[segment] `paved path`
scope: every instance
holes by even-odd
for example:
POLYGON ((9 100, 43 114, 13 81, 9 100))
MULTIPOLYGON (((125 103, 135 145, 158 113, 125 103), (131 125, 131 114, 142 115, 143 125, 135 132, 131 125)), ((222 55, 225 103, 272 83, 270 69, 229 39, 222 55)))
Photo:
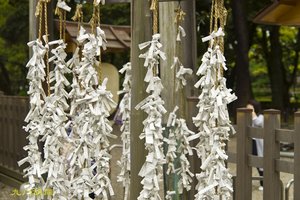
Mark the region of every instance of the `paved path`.
POLYGON ((15 197, 12 195, 11 195, 14 188, 11 187, 3 184, 3 183, 0 182, 0 200, 13 200, 18 198, 16 197, 15 197))

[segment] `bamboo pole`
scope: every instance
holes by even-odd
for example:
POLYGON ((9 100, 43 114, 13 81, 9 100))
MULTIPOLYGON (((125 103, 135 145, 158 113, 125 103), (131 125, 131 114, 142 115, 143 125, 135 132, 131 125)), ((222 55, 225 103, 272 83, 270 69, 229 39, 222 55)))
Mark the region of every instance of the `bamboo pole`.
POLYGON ((140 43, 151 40, 151 16, 149 8, 150 6, 148 1, 134 0, 131 3, 131 15, 132 33, 131 52, 132 74, 132 87, 131 110, 131 166, 131 172, 130 199, 137 199, 141 190, 142 190, 142 186, 140 183, 142 179, 138 174, 142 166, 145 161, 146 151, 145 153, 144 141, 140 140, 139 137, 143 129, 143 123, 142 123, 145 118, 145 114, 140 110, 136 110, 134 107, 146 97, 144 77, 146 73, 146 70, 143 64, 144 61, 138 57, 141 52, 138 47, 140 43))

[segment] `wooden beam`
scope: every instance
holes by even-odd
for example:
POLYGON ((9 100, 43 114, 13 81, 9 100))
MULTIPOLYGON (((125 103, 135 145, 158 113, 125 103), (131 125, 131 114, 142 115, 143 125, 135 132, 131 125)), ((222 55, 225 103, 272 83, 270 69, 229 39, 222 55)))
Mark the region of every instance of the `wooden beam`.
MULTIPOLYGON (((186 32, 186 37, 182 41, 183 49, 182 47, 183 56, 181 61, 186 68, 190 68, 194 71, 193 75, 187 77, 187 84, 185 88, 185 97, 191 97, 197 95, 195 91, 199 91, 194 86, 197 79, 195 73, 197 69, 197 48, 196 25, 196 0, 186 0, 181 2, 182 8, 185 13, 186 11, 185 19, 183 22, 183 27, 186 32)), ((190 129, 197 132, 197 128, 193 125, 192 117, 195 117, 199 109, 195 107, 198 101, 198 98, 196 98, 196 102, 190 102, 193 107, 188 107, 190 108, 186 113, 187 124, 190 129)), ((200 160, 194 152, 194 155, 190 157, 191 171, 194 173, 200 173, 200 160)), ((191 190, 189 192, 189 199, 194 199, 194 197, 197 192, 195 188, 197 181, 196 176, 194 176, 191 190)), ((190 144, 195 147, 199 140, 195 140, 190 144)))
MULTIPOLYGON (((35 11, 37 3, 37 0, 33 0, 29 1, 29 41, 35 40, 37 37, 37 19, 35 15, 35 11)), ((32 50, 33 49, 29 48, 29 57, 32 57, 32 50)))
POLYGON ((141 52, 138 47, 139 44, 151 40, 152 31, 151 26, 151 16, 149 8, 150 6, 149 1, 145 0, 136 0, 131 2, 131 17, 132 33, 131 52, 132 74, 132 83, 131 106, 131 146, 130 150, 131 154, 131 172, 130 193, 130 197, 127 199, 137 199, 142 189, 141 181, 142 179, 138 174, 142 166, 145 161, 146 153, 144 144, 144 140, 140 140, 139 136, 143 130, 143 121, 145 118, 145 114, 143 111, 135 109, 136 105, 146 98, 146 85, 144 79, 146 73, 146 69, 143 65, 145 60, 139 58, 139 55, 141 52))

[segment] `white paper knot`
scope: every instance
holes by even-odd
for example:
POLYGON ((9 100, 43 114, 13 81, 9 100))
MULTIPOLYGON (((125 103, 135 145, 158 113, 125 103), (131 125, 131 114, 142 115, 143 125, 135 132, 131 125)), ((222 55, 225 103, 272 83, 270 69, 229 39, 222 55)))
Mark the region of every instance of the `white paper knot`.
POLYGON ((71 10, 71 7, 68 6, 64 0, 58 0, 57 5, 57 7, 62 9, 68 12, 72 11, 71 10))
POLYGON ((225 36, 224 32, 223 32, 222 28, 219 28, 217 32, 213 31, 210 35, 203 38, 202 37, 202 42, 206 42, 212 40, 217 37, 224 36, 225 36))

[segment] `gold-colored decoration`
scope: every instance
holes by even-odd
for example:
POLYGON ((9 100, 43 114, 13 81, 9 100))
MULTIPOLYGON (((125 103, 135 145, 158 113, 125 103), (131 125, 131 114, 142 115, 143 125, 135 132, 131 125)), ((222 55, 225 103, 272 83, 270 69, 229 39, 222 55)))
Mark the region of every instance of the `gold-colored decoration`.
POLYGON ((71 19, 74 21, 77 21, 78 23, 78 35, 79 33, 81 24, 83 23, 83 13, 82 9, 83 5, 81 4, 77 4, 76 6, 76 10, 74 15, 71 19))
MULTIPOLYGON (((215 32, 220 28, 222 28, 223 31, 225 31, 225 27, 227 18, 227 11, 224 5, 224 0, 212 0, 211 16, 210 21, 210 32, 211 34, 214 30, 215 32)), ((214 45, 218 45, 220 49, 220 51, 224 53, 224 39, 223 37, 219 37, 214 39, 214 45)), ((219 68, 221 76, 223 76, 223 68, 221 67, 219 68)))
MULTIPOLYGON (((37 4, 35 14, 36 17, 39 17, 39 26, 38 37, 40 41, 42 41, 43 31, 42 27, 43 23, 43 18, 44 20, 44 38, 46 45, 49 41, 48 40, 49 35, 48 30, 48 3, 52 0, 39 0, 37 4)), ((48 50, 47 50, 45 59, 47 74, 47 78, 46 76, 47 82, 47 91, 48 97, 50 94, 50 78, 49 74, 50 72, 50 68, 49 61, 48 63, 49 57, 48 50)))
POLYGON ((93 8, 93 12, 92 17, 89 23, 90 23, 92 29, 92 33, 95 33, 96 29, 95 30, 96 26, 100 26, 100 5, 101 4, 97 5, 94 4, 93 8))
POLYGON ((174 22, 178 27, 184 20, 184 18, 186 14, 182 9, 180 4, 178 4, 178 6, 175 10, 176 15, 175 18, 174 22))
POLYGON ((159 33, 158 32, 158 0, 152 0, 150 8, 151 12, 152 10, 153 20, 153 34, 159 33))
MULTIPOLYGON (((150 9, 152 12, 152 18, 153 22, 152 26, 153 34, 157 34, 158 32, 158 0, 152 0, 151 4, 150 9)), ((153 67, 153 74, 156 75, 157 75, 157 71, 156 67, 153 67)))
POLYGON ((58 7, 56 7, 55 11, 55 15, 58 15, 59 17, 59 25, 60 39, 63 39, 65 42, 65 36, 66 32, 65 34, 66 30, 65 32, 66 25, 65 20, 66 22, 66 11, 58 7))
MULTIPOLYGON (((96 35, 96 27, 98 26, 100 27, 101 16, 100 13, 100 4, 98 4, 97 6, 96 1, 94 1, 93 8, 93 12, 92 17, 89 23, 90 23, 92 31, 92 33, 96 35)), ((95 64, 99 66, 99 67, 96 66, 98 72, 99 82, 100 84, 102 81, 102 75, 101 62, 102 64, 101 55, 101 51, 100 49, 98 60, 99 62, 95 64)))
MULTIPOLYGON (((46 41, 44 42, 48 43, 49 42, 48 38, 49 36, 48 29, 48 16, 47 12, 48 8, 48 2, 51 2, 46 0, 44 2, 44 11, 45 17, 44 15, 45 25, 45 39, 46 41)), ((49 97, 51 93, 50 90, 50 66, 48 61, 49 59, 49 53, 47 49, 45 61, 46 62, 47 76, 47 87, 48 85, 47 89, 48 95, 49 97)))
MULTIPOLYGON (((224 6, 224 0, 212 0, 212 5, 210 23, 210 32, 216 31, 220 28, 222 28, 223 32, 226 24, 227 16, 227 11, 225 7, 224 6)), ((222 52, 223 52, 224 48, 224 45, 223 38, 219 38, 219 40, 215 42, 219 45, 222 52)))

